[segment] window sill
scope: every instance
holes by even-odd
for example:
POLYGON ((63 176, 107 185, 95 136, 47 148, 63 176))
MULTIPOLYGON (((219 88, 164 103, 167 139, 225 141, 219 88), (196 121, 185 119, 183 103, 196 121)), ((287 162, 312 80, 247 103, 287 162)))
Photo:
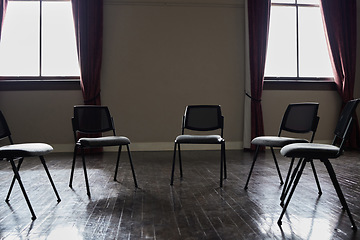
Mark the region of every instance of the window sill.
POLYGON ((264 80, 263 90, 313 90, 332 91, 336 91, 336 85, 334 81, 326 80, 326 81, 296 80, 264 80))
POLYGON ((24 91, 47 90, 79 90, 81 89, 80 84, 80 80, 78 79, 71 79, 61 80, 58 79, 54 80, 0 80, 0 91, 24 91))

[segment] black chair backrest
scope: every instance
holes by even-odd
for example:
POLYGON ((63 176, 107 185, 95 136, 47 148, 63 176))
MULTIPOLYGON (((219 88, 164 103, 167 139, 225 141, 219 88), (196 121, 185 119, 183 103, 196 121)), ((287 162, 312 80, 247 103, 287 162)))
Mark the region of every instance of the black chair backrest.
POLYGON ((221 107, 218 105, 190 105, 186 107, 183 122, 183 133, 185 128, 186 129, 198 131, 210 131, 219 129, 223 130, 223 117, 221 111, 221 107))
POLYGON ((0 140, 6 138, 8 138, 11 144, 13 144, 11 136, 11 133, 7 123, 4 116, 2 112, 0 110, 0 140))
POLYGON ((108 109, 106 106, 85 105, 83 106, 74 106, 74 117, 72 118, 73 130, 75 134, 75 132, 90 133, 100 133, 110 131, 114 131, 114 127, 112 118, 108 109))
POLYGON ((333 145, 340 139, 341 141, 340 148, 342 148, 344 143, 346 139, 352 123, 352 118, 360 99, 356 99, 348 102, 347 102, 342 111, 337 124, 334 132, 335 136, 334 138, 333 145))
POLYGON ((313 136, 318 126, 319 117, 317 116, 319 105, 318 103, 293 103, 289 104, 285 112, 281 123, 279 132, 278 136, 280 136, 282 129, 288 132, 299 133, 306 133, 313 132, 313 136))

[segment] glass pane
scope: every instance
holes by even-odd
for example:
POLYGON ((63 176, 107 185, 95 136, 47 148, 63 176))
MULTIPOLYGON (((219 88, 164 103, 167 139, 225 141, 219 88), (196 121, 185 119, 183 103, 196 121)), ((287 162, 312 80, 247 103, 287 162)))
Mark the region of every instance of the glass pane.
POLYGON ((300 47, 299 56, 300 62, 299 73, 301 77, 333 77, 333 74, 326 42, 325 36, 320 10, 319 8, 309 8, 303 7, 299 9, 299 49, 300 47))
POLYGON ((9 1, 7 10, 3 26, 2 35, 0 45, 0 76, 39 76, 39 2, 9 1))
POLYGON ((297 77, 296 54, 296 11, 295 7, 283 7, 275 6, 271 8, 271 13, 270 26, 267 55, 265 71, 265 76, 271 77, 297 77))
POLYGON ((43 28, 42 41, 43 46, 42 51, 42 76, 79 76, 80 72, 79 71, 78 59, 77 55, 75 34, 71 3, 69 0, 64 2, 43 2, 43 19, 42 24, 43 28))
POLYGON ((320 5, 319 0, 297 0, 298 4, 314 4, 319 5, 319 3, 320 5))

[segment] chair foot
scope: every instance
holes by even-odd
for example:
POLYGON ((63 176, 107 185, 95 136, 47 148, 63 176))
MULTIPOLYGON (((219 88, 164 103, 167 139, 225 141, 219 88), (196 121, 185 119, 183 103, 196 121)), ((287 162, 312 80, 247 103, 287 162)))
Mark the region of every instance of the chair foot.
POLYGON ((357 231, 357 226, 356 225, 352 225, 351 228, 355 231, 357 231))
POLYGON ((36 220, 37 217, 36 216, 32 216, 31 220, 32 218, 32 220, 36 220))
POLYGON ((278 220, 277 223, 280 227, 282 225, 282 221, 280 220, 278 220))

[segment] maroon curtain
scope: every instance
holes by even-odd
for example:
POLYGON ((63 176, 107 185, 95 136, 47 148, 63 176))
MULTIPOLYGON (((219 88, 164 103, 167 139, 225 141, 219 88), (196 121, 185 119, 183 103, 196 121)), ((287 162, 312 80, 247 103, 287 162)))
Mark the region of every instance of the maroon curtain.
MULTIPOLYGON (((357 29, 357 13, 356 0, 321 0, 321 9, 326 32, 328 45, 330 52, 330 57, 332 64, 334 75, 334 79, 337 86, 337 89, 342 99, 343 107, 348 101, 353 99, 354 86, 355 82, 356 62, 357 29)), ((355 118, 355 123, 350 137, 349 146, 353 148, 357 148, 360 147, 359 126, 356 115, 355 118)))
POLYGON ((100 96, 100 80, 102 57, 103 31, 103 0, 72 0, 73 11, 76 35, 80 69, 81 71, 81 86, 85 105, 101 105, 100 96))
POLYGON ((5 17, 6 7, 7 9, 7 4, 8 0, 0 0, 0 41, 1 39, 1 34, 3 21, 5 17))
MULTIPOLYGON (((249 44, 250 66, 251 95, 251 138, 264 135, 264 130, 261 100, 262 95, 265 65, 267 46, 269 28, 271 0, 248 0, 248 9, 249 31, 249 44)), ((254 149, 253 145, 250 149, 254 149)))

